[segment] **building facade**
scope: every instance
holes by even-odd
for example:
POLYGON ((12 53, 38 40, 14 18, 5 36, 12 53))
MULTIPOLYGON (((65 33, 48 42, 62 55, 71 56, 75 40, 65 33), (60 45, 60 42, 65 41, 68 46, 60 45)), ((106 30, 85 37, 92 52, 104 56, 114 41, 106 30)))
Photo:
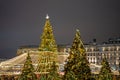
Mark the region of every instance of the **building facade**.
MULTIPOLYGON (((120 44, 98 44, 100 45, 94 44, 86 44, 88 45, 84 45, 86 51, 86 55, 87 59, 89 62, 90 63, 98 65, 101 65, 102 60, 105 56, 106 57, 109 63, 110 67, 114 70, 118 70, 119 66, 118 67, 120 60, 120 44)), ((70 49, 71 46, 69 45, 58 45, 58 53, 61 58, 59 61, 61 64, 64 64, 64 62, 67 58, 67 56, 65 56, 64 55, 69 55, 70 49), (63 56, 65 57, 64 58, 63 60, 62 58, 63 56)), ((25 47, 27 48, 23 47, 25 48, 21 48, 17 50, 17 53, 18 55, 24 53, 24 52, 33 51, 33 52, 38 50, 36 46, 36 49, 35 47, 33 48, 25 47)))
POLYGON ((107 60, 108 60, 109 64, 110 65, 112 69, 117 70, 119 68, 118 64, 119 66, 120 58, 120 44, 103 44, 99 45, 85 45, 86 52, 87 54, 87 58, 89 62, 89 63, 98 64, 96 65, 101 65, 102 60, 105 56, 107 60))

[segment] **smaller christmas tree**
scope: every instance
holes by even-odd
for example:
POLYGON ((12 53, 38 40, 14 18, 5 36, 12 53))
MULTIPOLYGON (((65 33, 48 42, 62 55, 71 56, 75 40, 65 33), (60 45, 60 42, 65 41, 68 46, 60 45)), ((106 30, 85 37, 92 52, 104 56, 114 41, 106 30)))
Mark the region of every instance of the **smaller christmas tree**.
POLYGON ((108 63, 106 58, 104 58, 101 64, 102 65, 99 75, 99 80, 112 80, 112 73, 110 68, 109 63, 108 63))
POLYGON ((64 68, 65 74, 63 78, 65 80, 70 80, 68 78, 71 76, 67 76, 72 74, 76 75, 72 77, 75 78, 73 80, 77 79, 78 80, 86 80, 91 78, 91 72, 88 61, 87 60, 86 56, 85 49, 82 42, 79 30, 77 29, 76 31, 75 38, 74 38, 72 46, 70 50, 70 54, 67 59, 67 64, 65 64, 65 68, 64 66, 65 70, 64 68))
POLYGON ((37 78, 34 72, 34 69, 32 63, 31 58, 28 52, 28 55, 24 64, 23 68, 22 73, 19 78, 18 80, 37 80, 37 78))

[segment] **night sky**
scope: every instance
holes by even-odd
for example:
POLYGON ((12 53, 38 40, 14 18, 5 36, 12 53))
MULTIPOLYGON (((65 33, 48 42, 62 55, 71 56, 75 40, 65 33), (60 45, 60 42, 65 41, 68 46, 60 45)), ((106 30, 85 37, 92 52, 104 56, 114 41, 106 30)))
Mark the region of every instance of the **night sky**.
POLYGON ((71 44, 73 40, 75 33, 76 29, 80 29, 82 39, 84 43, 88 43, 92 41, 93 38, 96 38, 98 43, 102 43, 103 41, 107 41, 108 39, 109 38, 114 37, 112 38, 119 37, 120 37, 120 1, 118 0, 0 0, 0 58, 11 58, 15 56, 16 56, 16 52, 19 47, 19 46, 28 45, 39 45, 40 43, 40 37, 43 30, 43 27, 45 23, 45 18, 47 13, 50 17, 50 21, 53 27, 55 39, 57 44, 71 44))

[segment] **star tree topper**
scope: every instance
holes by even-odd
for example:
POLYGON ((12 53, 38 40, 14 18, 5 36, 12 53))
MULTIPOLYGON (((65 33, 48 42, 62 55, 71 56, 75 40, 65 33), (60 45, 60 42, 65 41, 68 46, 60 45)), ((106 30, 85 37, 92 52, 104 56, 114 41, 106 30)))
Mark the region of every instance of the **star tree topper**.
POLYGON ((46 19, 49 19, 48 13, 46 16, 46 19))

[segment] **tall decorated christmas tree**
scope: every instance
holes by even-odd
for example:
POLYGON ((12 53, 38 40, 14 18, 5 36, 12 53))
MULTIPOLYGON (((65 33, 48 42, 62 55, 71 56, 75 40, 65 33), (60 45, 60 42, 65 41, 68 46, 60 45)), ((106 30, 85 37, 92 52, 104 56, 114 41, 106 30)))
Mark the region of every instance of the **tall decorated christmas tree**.
POLYGON ((18 80, 37 80, 37 78, 34 72, 34 69, 32 63, 31 58, 28 52, 28 55, 24 64, 22 72, 18 80))
POLYGON ((43 32, 41 38, 41 42, 39 48, 40 51, 48 51, 57 52, 57 47, 53 33, 53 31, 49 18, 48 14, 46 17, 46 20, 43 32))
POLYGON ((75 75, 70 77, 74 78, 72 79, 74 80, 86 80, 90 78, 91 76, 91 72, 88 61, 87 62, 85 50, 82 42, 79 30, 77 28, 74 40, 72 46, 70 50, 70 54, 67 60, 67 63, 65 65, 65 74, 63 78, 65 80, 69 80, 70 75, 73 74, 75 75))
POLYGON ((48 14, 46 17, 46 20, 43 31, 41 38, 41 42, 39 48, 39 56, 37 70, 36 68, 37 72, 45 73, 48 73, 51 68, 52 63, 55 61, 57 64, 57 47, 55 39, 53 34, 53 30, 51 25, 50 22, 48 14))
POLYGON ((106 58, 104 58, 101 64, 102 66, 98 77, 99 79, 97 80, 112 80, 112 73, 110 68, 109 63, 108 63, 106 58))

